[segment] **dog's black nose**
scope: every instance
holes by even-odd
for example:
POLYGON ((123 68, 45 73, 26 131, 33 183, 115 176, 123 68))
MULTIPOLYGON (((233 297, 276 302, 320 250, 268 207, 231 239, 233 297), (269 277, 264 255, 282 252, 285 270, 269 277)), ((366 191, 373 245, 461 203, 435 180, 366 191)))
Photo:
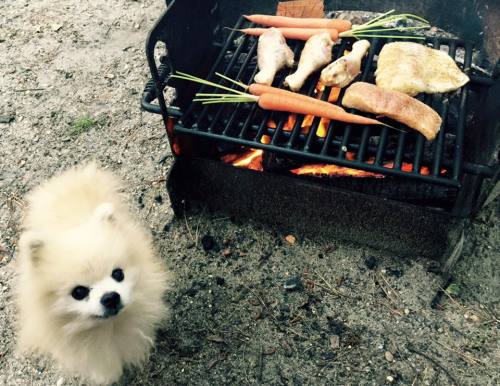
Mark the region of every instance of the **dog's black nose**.
POLYGON ((110 310, 117 310, 120 304, 120 295, 116 292, 107 292, 102 296, 100 301, 103 306, 110 310))

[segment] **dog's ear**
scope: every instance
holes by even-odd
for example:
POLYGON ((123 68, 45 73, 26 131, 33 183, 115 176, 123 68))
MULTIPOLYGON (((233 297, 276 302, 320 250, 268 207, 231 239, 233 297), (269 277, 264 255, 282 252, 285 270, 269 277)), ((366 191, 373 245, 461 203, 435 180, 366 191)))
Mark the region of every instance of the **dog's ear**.
POLYGON ((115 220, 114 211, 114 207, 112 203, 107 202, 102 204, 97 207, 94 214, 96 218, 100 221, 110 222, 114 222, 115 220))
POLYGON ((38 264, 41 258, 42 252, 45 245, 42 235, 36 232, 30 231, 26 231, 21 235, 19 243, 20 249, 24 250, 28 255, 30 259, 33 264, 38 264))

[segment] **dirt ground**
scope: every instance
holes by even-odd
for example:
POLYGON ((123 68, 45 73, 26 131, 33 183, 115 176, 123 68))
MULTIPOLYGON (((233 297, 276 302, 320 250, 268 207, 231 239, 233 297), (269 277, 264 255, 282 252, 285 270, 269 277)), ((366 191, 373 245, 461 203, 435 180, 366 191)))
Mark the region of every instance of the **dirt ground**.
POLYGON ((127 371, 121 383, 129 385, 233 385, 256 384, 285 385, 500 385, 499 292, 500 200, 489 204, 467 230, 463 257, 455 272, 454 281, 437 310, 430 303, 442 283, 434 262, 420 258, 402 259, 356 245, 335 242, 315 243, 298 235, 292 245, 281 235, 257 224, 206 214, 174 219, 162 181, 173 159, 159 162, 169 151, 160 118, 140 111, 139 98, 148 73, 143 47, 146 34, 165 6, 162 0, 131 1, 9 0, 0 3, 0 266, 0 385, 78 385, 79 380, 61 372, 47 358, 25 358, 15 353, 15 307, 12 302, 19 221, 24 207, 23 196, 44 179, 74 164, 94 158, 124 178, 130 202, 139 217, 150 227, 160 252, 176 274, 176 285, 166 298, 173 311, 173 318, 159 331, 154 352, 143 368, 127 371))

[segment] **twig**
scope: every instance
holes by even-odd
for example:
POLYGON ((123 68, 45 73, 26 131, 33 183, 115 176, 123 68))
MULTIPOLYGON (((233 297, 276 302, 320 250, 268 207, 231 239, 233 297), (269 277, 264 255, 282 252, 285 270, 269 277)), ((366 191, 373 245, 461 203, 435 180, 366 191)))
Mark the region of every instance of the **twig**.
MULTIPOLYGON (((267 304, 264 300, 249 287, 244 287, 250 292, 251 292, 253 296, 257 298, 257 299, 266 310, 271 318, 274 324, 278 327, 279 323, 272 313, 267 304)), ((308 338, 302 334, 296 331, 292 328, 288 326, 288 330, 294 334, 302 338, 307 340, 308 338)))
POLYGON ((264 363, 263 358, 263 347, 261 346, 259 355, 258 368, 257 378, 258 384, 261 384, 262 382, 263 370, 264 363))
MULTIPOLYGON (((199 216, 198 221, 196 226, 195 235, 195 248, 196 248, 198 244, 199 228, 202 216, 199 216)), ((203 211, 204 213, 204 210, 203 211)))
POLYGON ((439 307, 442 300, 442 298, 445 293, 445 289, 449 287, 453 279, 452 275, 448 273, 445 278, 443 288, 439 286, 439 290, 436 293, 431 301, 431 308, 436 309, 439 307))
POLYGON ((213 360, 208 364, 207 369, 210 370, 218 363, 226 359, 228 355, 227 353, 223 353, 220 357, 213 360))
POLYGON ((471 312, 481 316, 481 317, 485 319, 485 314, 492 318, 489 322, 493 321, 497 323, 499 323, 500 321, 496 316, 493 311, 488 308, 487 306, 482 310, 481 311, 473 309, 472 310, 466 307, 460 303, 455 299, 444 289, 440 287, 440 291, 444 291, 443 292, 458 308, 465 312, 471 312))
POLYGON ((303 319, 303 317, 300 313, 298 314, 288 323, 293 324, 294 324, 303 319))
POLYGON ((159 374, 165 370, 166 366, 166 365, 162 364, 164 365, 159 366, 161 367, 155 371, 151 373, 150 374, 150 378, 153 378, 159 375, 159 374))
POLYGON ((398 294, 397 293, 389 283, 386 279, 382 272, 379 272, 378 274, 386 284, 392 292, 397 297, 395 298, 399 298, 398 294))
POLYGON ((186 227, 192 241, 194 240, 191 230, 188 224, 186 214, 184 210, 184 218, 186 227))
POLYGON ((345 297, 349 298, 351 297, 347 295, 342 293, 331 285, 324 277, 315 271, 310 272, 312 273, 307 272, 303 273, 306 275, 315 276, 321 280, 324 284, 316 283, 314 284, 317 286, 326 290, 330 292, 331 294, 345 297))
POLYGON ((108 35, 111 29, 114 24, 115 21, 113 21, 113 23, 108 26, 107 30, 104 35, 104 37, 108 37, 108 35))
POLYGON ((17 92, 35 91, 42 91, 46 89, 44 88, 28 88, 26 89, 15 89, 12 91, 17 92))
POLYGON ((453 383, 455 385, 459 386, 459 384, 457 381, 443 365, 433 358, 429 356, 429 355, 414 348, 412 344, 408 343, 406 347, 409 351, 420 356, 421 356, 426 359, 437 367, 440 368, 453 383))
POLYGON ((485 363, 480 360, 468 355, 461 351, 445 345, 437 341, 433 341, 442 347, 461 356, 467 363, 474 365, 478 364, 485 365, 485 363))
POLYGON ((379 300, 376 302, 381 305, 382 305, 387 308, 393 313, 401 317, 403 315, 399 310, 391 308, 390 306, 379 300))
POLYGON ((394 301, 391 297, 389 292, 381 285, 378 286, 382 289, 382 290, 388 299, 392 302, 394 301))
POLYGON ((444 288, 440 287, 439 288, 454 304, 463 310, 466 310, 466 308, 453 298, 444 288))
POLYGON ((223 218, 218 218, 211 220, 214 222, 222 221, 230 219, 232 217, 221 217, 223 218))
POLYGON ((161 178, 157 179, 148 181, 152 184, 154 184, 167 181, 167 179, 165 178, 161 178))

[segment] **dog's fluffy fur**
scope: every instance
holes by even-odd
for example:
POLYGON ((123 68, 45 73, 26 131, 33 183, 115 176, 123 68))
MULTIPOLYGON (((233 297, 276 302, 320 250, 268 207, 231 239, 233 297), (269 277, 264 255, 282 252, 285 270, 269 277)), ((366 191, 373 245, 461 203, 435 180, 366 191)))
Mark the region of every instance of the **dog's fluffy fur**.
POLYGON ((24 222, 24 230, 19 243, 19 278, 17 296, 19 312, 19 347, 24 350, 51 354, 63 367, 98 384, 109 384, 119 380, 124 366, 139 364, 145 360, 152 345, 156 327, 168 315, 162 297, 172 278, 153 250, 151 236, 131 216, 119 196, 120 183, 111 173, 98 168, 93 163, 83 167, 77 167, 49 180, 34 191, 28 198, 29 206, 24 222), (109 316, 102 302, 103 294, 112 292, 120 294, 120 305, 116 309, 117 314, 109 316), (71 295, 77 286, 84 286, 90 291, 84 299, 78 300, 71 295), (118 281, 110 275, 117 269, 122 269, 124 278, 118 281))

